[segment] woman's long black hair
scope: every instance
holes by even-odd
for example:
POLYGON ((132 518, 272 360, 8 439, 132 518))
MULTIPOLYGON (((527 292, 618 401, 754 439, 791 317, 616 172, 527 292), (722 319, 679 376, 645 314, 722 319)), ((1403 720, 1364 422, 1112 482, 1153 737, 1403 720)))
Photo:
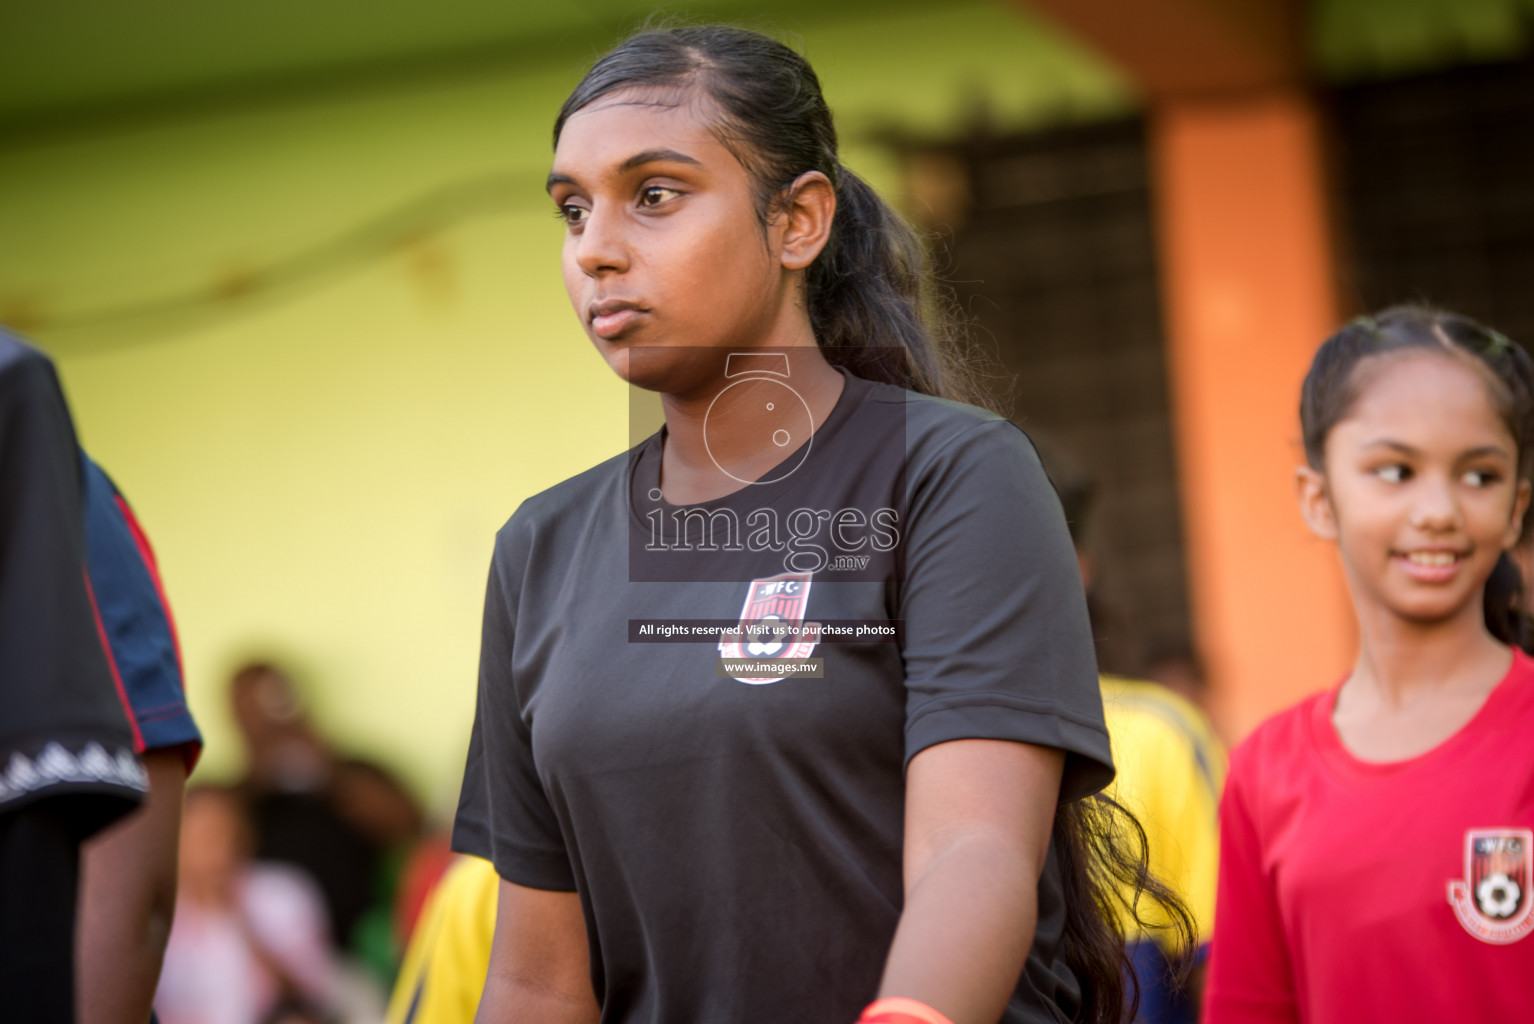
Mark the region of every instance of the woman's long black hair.
MULTIPOLYGON (((812 329, 827 358, 856 374, 936 396, 985 404, 974 373, 955 349, 959 342, 946 293, 936 285, 921 238, 865 182, 839 163, 836 131, 816 74, 802 56, 768 36, 728 26, 687 26, 640 31, 600 59, 566 99, 554 125, 555 146, 569 117, 604 95, 635 87, 660 90, 672 103, 707 103, 713 132, 750 173, 760 220, 766 225, 799 175, 818 170, 833 184, 838 202, 829 241, 806 275, 807 300, 812 329)), ((1137 921, 1169 938, 1171 947, 1191 950, 1196 929, 1183 902, 1148 872, 1145 835, 1133 816, 1101 795, 1059 804, 1051 841, 1063 876, 1066 917, 1061 954, 1082 985, 1082 1006, 1074 1008, 1074 1019, 1089 1024, 1117 1024, 1133 1016, 1138 994, 1119 921, 1137 921), (1141 905, 1160 912, 1141 915, 1141 905)))
MULTIPOLYGON (((1517 480, 1528 481, 1534 473, 1534 363, 1520 345, 1465 316, 1418 305, 1401 305, 1352 321, 1326 340, 1319 349, 1302 386, 1300 420, 1306 459, 1312 468, 1324 472, 1324 446, 1331 429, 1349 413, 1360 392, 1360 365, 1373 357, 1409 351, 1430 351, 1470 360, 1482 368, 1499 414, 1517 446, 1517 480)), ((1534 629, 1523 609, 1523 581, 1516 563, 1503 552, 1484 586, 1483 601, 1486 627, 1499 641, 1528 650, 1534 649, 1534 629)))

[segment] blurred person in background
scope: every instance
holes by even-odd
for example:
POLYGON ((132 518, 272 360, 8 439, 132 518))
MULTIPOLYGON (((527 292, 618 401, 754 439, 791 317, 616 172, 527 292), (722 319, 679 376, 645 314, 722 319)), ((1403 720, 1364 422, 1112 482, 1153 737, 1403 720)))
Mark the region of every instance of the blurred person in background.
POLYGON ((323 898, 310 878, 291 866, 253 861, 250 826, 239 793, 226 787, 194 786, 187 792, 181 833, 177 911, 154 1004, 162 1024, 263 1024, 287 1014, 330 1022, 340 999, 341 981, 331 944, 323 898))
POLYGON ((1202 659, 1185 644, 1173 644, 1153 651, 1146 661, 1145 676, 1174 693, 1207 714, 1209 694, 1207 674, 1202 659))
POLYGON ((393 925, 396 944, 403 950, 415 933, 420 918, 433 891, 458 857, 450 848, 450 826, 432 829, 416 843, 407 856, 400 871, 393 912, 393 925))
POLYGON ((493 865, 481 858, 453 853, 450 847, 451 825, 460 790, 456 779, 433 803, 431 830, 414 846, 401 872, 394 910, 396 935, 404 954, 388 1005, 387 1024, 471 1024, 485 980, 496 915, 497 877, 493 865))
POLYGON ((239 785, 249 808, 257 858, 294 864, 310 874, 322 890, 336 941, 367 965, 385 983, 391 982, 399 954, 393 928, 394 894, 401 865, 422 831, 422 813, 413 798, 386 768, 366 759, 340 757, 312 724, 290 677, 273 663, 257 662, 241 668, 231 680, 230 697, 235 720, 245 745, 246 768, 239 785))
POLYGON ((103 646, 101 627, 91 602, 87 577, 83 467, 73 426, 53 365, 44 355, 0 329, 0 1018, 36 1024, 73 1024, 77 1020, 75 951, 81 844, 132 811, 142 800, 149 781, 134 753, 133 730, 103 646))
POLYGON ((458 800, 461 780, 454 779, 440 787, 428 815, 429 825, 422 837, 415 843, 405 858, 400 871, 393 912, 394 931, 398 947, 405 951, 404 957, 409 960, 410 952, 406 947, 416 935, 422 916, 442 879, 462 857, 451 850, 452 822, 458 800))
POLYGON ((180 656, 173 622, 152 550, 133 511, 106 473, 82 451, 79 455, 85 484, 85 524, 88 576, 111 673, 129 707, 133 741, 147 771, 149 790, 144 807, 89 841, 83 849, 78 937, 78 1014, 82 1024, 143 1024, 148 1018, 175 907, 178 839, 184 785, 201 752, 201 736, 186 704, 180 656))
MULTIPOLYGON (((1194 914, 1200 939, 1186 980, 1178 978, 1183 952, 1168 944, 1152 913, 1143 929, 1125 914, 1123 921, 1141 999, 1135 1020, 1144 1024, 1191 1024, 1198 1019, 1214 915, 1219 859, 1219 805, 1228 755, 1208 719, 1193 703, 1160 684, 1105 674, 1101 678, 1104 709, 1117 775, 1106 793, 1130 811, 1143 827, 1149 871, 1179 894, 1194 914)), ((1040 450, 1064 509, 1087 593, 1089 611, 1096 613, 1103 605, 1091 598, 1099 574, 1088 543, 1096 492, 1095 482, 1053 445, 1040 444, 1040 450)), ((1094 636, 1102 624, 1093 618, 1094 636)))
POLYGON ((410 939, 388 1009, 387 1024, 472 1024, 485 983, 495 927, 499 878, 492 863, 476 856, 458 855, 428 897, 410 939))

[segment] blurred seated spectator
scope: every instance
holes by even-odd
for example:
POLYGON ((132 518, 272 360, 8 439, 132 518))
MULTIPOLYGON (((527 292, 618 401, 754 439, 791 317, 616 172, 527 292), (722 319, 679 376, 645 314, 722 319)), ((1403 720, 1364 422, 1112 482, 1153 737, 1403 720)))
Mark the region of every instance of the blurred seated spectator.
MULTIPOLYGON (((1136 1024, 1191 1024, 1200 1018, 1206 955, 1212 934, 1219 845, 1218 808, 1226 771, 1226 753, 1208 718, 1193 704, 1163 685, 1104 674, 1101 679, 1104 710, 1117 776, 1105 793, 1135 816, 1145 833, 1148 870, 1185 900, 1198 926, 1199 943, 1185 980, 1177 969, 1184 951, 1165 948, 1152 920, 1144 932, 1119 908, 1140 998, 1136 1024)), ((1098 574, 1086 544, 1095 494, 1095 483, 1058 451, 1042 444, 1039 450, 1063 506, 1088 597, 1089 616, 1095 616, 1102 604, 1092 601, 1098 574)), ((1094 635, 1101 637, 1102 623, 1093 617, 1094 635)))
POLYGON ((1187 984, 1180 983, 1173 968, 1181 951, 1166 948, 1158 934, 1129 934, 1129 951, 1140 989, 1139 1024, 1190 1024, 1199 1019, 1205 959, 1212 932, 1218 864, 1218 809, 1226 768, 1226 752, 1205 716, 1194 706, 1157 683, 1104 676, 1101 681, 1105 715, 1118 774, 1106 793, 1134 815, 1145 831, 1149 871, 1184 898, 1197 923, 1200 943, 1187 984))
POLYGON ((1175 645, 1155 652, 1147 661, 1146 677, 1170 690, 1186 701, 1206 711, 1208 696, 1207 679, 1201 659, 1185 645, 1175 645))
POLYGON ((497 909, 499 878, 491 862, 471 856, 459 856, 430 893, 410 941, 388 1009, 387 1024, 472 1024, 487 975, 497 909))
POLYGON ((251 861, 250 829, 238 794, 227 788, 200 786, 189 789, 184 810, 180 845, 177 908, 154 1005, 162 1024, 259 1024, 283 1018, 331 1020, 343 984, 331 948, 323 900, 312 882, 301 872, 288 866, 251 861))
POLYGON ((451 851, 450 832, 446 828, 431 832, 419 841, 409 853, 402 867, 396 892, 393 914, 393 930, 399 948, 404 949, 414 934, 429 899, 443 876, 459 857, 451 851))
POLYGON ((230 691, 233 713, 245 746, 246 772, 239 785, 250 811, 256 858, 297 865, 320 885, 335 938, 387 981, 398 957, 391 922, 394 889, 400 863, 422 830, 422 815, 417 804, 390 771, 368 760, 339 758, 311 724, 292 681, 282 670, 268 663, 250 663, 234 675, 230 691))

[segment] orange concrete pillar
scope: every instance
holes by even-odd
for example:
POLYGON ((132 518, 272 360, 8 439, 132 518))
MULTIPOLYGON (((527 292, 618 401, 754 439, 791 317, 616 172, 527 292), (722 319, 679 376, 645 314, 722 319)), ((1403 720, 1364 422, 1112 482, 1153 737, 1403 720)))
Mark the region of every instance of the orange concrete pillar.
POLYGON ((1217 721, 1230 739, 1240 739, 1266 715, 1339 678, 1352 662, 1353 615, 1333 550, 1308 536, 1297 513, 1292 471, 1298 460, 1298 388, 1313 352, 1337 322, 1318 117, 1305 86, 1305 4, 1292 0, 1017 0, 1078 35, 1126 73, 1144 93, 1149 115, 1166 336, 1196 643, 1209 666, 1217 721))
POLYGON ((1168 359, 1197 645, 1208 661, 1217 717, 1229 737, 1240 739, 1266 715, 1339 678, 1351 662, 1355 626, 1334 550, 1305 531, 1294 498, 1293 469, 1302 458, 1297 417, 1299 387, 1312 354, 1337 321, 1318 125, 1313 105, 1301 90, 1281 88, 1223 97, 1168 98, 1153 106, 1150 123, 1168 359))

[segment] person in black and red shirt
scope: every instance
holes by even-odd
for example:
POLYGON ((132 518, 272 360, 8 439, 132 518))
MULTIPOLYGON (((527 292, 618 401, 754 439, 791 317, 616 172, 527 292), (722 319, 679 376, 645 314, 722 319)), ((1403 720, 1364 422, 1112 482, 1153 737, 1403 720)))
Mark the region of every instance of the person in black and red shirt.
POLYGON ((201 751, 201 736, 186 703, 178 640, 154 554, 133 510, 106 473, 82 451, 85 491, 87 562, 92 595, 101 623, 111 668, 131 712, 129 723, 150 784, 144 807, 91 840, 84 849, 81 876, 77 988, 81 1020, 90 1024, 137 1024, 148 1018, 175 907, 178 839, 185 783, 201 751))
POLYGON ((133 734, 103 644, 102 628, 92 605, 86 574, 81 464, 73 426, 52 364, 43 354, 0 330, 0 1017, 44 1024, 74 1024, 74 942, 80 844, 138 806, 148 785, 146 775, 134 752, 133 734))

